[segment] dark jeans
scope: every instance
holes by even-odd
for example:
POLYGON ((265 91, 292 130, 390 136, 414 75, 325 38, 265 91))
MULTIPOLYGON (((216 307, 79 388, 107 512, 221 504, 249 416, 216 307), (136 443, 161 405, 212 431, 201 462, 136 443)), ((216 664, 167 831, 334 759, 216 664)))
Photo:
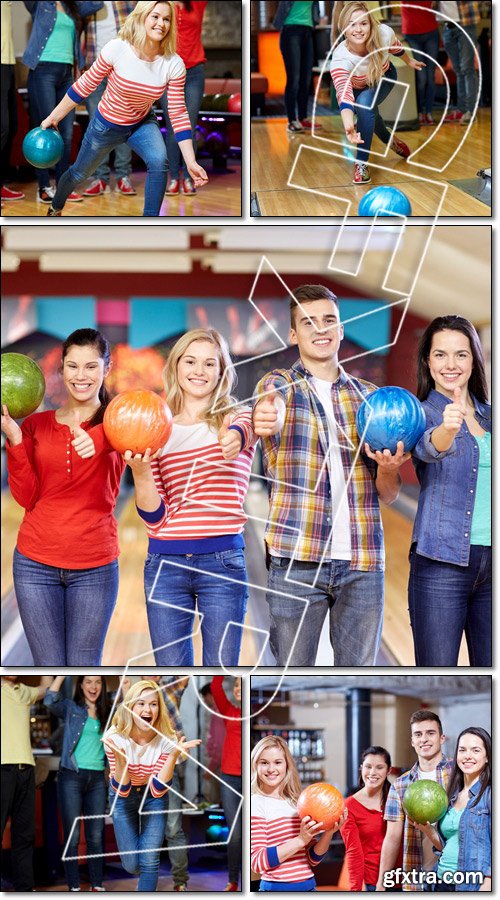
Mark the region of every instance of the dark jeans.
MULTIPOLYGON (((168 851, 174 885, 187 885, 189 879, 188 866, 188 853, 186 847, 187 841, 182 826, 182 799, 170 790, 166 796, 168 809, 165 837, 167 841, 168 851)), ((177 794, 182 793, 179 775, 176 767, 173 774, 171 786, 177 794)))
POLYGON ((383 77, 389 81, 380 82, 380 90, 379 85, 354 91, 354 95, 356 104, 355 109, 357 120, 357 128, 364 143, 357 145, 356 161, 366 163, 369 157, 374 132, 384 144, 388 144, 391 136, 379 111, 378 106, 389 94, 397 81, 397 72, 392 62, 383 77))
MULTIPOLYGON (((52 62, 40 62, 35 69, 29 71, 27 84, 29 98, 31 127, 36 127, 51 113, 54 108, 63 98, 74 81, 72 68, 71 64, 52 62)), ((59 122, 58 130, 64 142, 64 150, 61 158, 55 167, 56 184, 68 167, 70 162, 73 130, 74 111, 71 111, 66 117, 59 122)), ((47 187, 50 183, 50 171, 45 169, 36 169, 39 188, 47 187)))
MULTIPOLYGON (((191 124, 193 135, 193 144, 196 150, 195 137, 195 130, 204 90, 205 72, 204 63, 199 64, 186 70, 185 94, 185 102, 191 124)), ((167 93, 165 91, 160 100, 161 105, 165 118, 167 130, 166 140, 168 169, 173 179, 177 179, 181 167, 183 179, 188 176, 188 171, 175 137, 168 113, 167 93)))
POLYGON ((479 80, 474 64, 477 35, 477 25, 462 26, 463 31, 457 27, 450 27, 446 25, 443 30, 443 41, 444 47, 451 61, 456 76, 457 88, 457 108, 462 112, 473 112, 478 99, 479 80))
POLYGON ((79 866, 78 857, 81 821, 74 821, 84 816, 84 828, 87 847, 89 876, 92 887, 101 887, 103 876, 103 855, 104 819, 106 808, 106 788, 104 772, 80 769, 78 773, 61 767, 58 774, 58 793, 64 833, 65 851, 63 860, 67 883, 70 889, 80 887, 79 866))
POLYGON ((22 770, 16 765, 1 765, 1 831, 3 835, 9 816, 11 820, 11 845, 12 879, 15 892, 28 892, 33 890, 34 886, 33 857, 33 850, 35 838, 35 766, 27 766, 22 770))
POLYGON ((410 554, 409 609, 417 666, 457 666, 461 638, 465 632, 471 666, 492 666, 492 552, 490 547, 471 545, 469 565, 465 567, 433 560, 417 554, 414 545, 410 554))
POLYGON ((15 79, 15 65, 1 64, 1 71, 1 169, 2 187, 7 180, 13 139, 17 129, 17 113, 15 79))
MULTIPOLYGON (((241 802, 242 782, 241 776, 229 774, 221 772, 221 796, 226 822, 230 832, 241 802)), ((230 882, 238 884, 241 866, 242 842, 241 811, 240 809, 228 846, 228 877, 230 882)))
POLYGON ((155 891, 157 887, 160 856, 166 826, 166 797, 154 798, 146 786, 132 787, 128 797, 123 798, 110 791, 110 803, 116 840, 123 867, 129 873, 139 875, 137 891, 155 891))
POLYGON ((284 97, 286 111, 289 122, 306 118, 309 92, 312 74, 313 56, 313 31, 312 27, 301 25, 285 25, 280 34, 280 48, 284 61, 287 78, 284 97))
POLYGON ((422 51, 414 54, 417 61, 424 62, 426 68, 416 72, 417 95, 419 112, 431 114, 433 110, 435 91, 435 72, 439 46, 439 32, 437 29, 426 33, 403 35, 413 50, 422 51))

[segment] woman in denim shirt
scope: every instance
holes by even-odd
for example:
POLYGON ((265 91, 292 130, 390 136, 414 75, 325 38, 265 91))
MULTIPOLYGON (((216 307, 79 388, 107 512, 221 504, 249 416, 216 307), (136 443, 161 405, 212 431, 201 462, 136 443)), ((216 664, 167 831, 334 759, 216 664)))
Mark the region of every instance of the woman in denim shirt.
POLYGON ((80 834, 79 821, 74 828, 75 819, 83 815, 88 857, 88 867, 92 891, 102 891, 104 818, 106 810, 106 784, 105 779, 106 757, 102 740, 109 713, 105 679, 99 675, 82 675, 77 678, 74 700, 64 698, 59 691, 66 676, 62 675, 55 678, 45 696, 44 703, 48 710, 64 720, 64 731, 62 755, 58 776, 58 792, 65 842, 72 836, 66 848, 64 867, 70 891, 80 891, 79 865, 77 857, 80 834))
POLYGON ((436 871, 440 881, 432 887, 436 891, 491 891, 491 738, 488 732, 479 727, 470 727, 461 732, 458 738, 448 788, 449 806, 436 827, 429 824, 417 826, 429 839, 440 853, 436 871), (466 873, 479 873, 472 877, 466 873))
POLYGON ((418 352, 418 395, 426 413, 427 429, 412 452, 420 487, 420 493, 410 553, 409 606, 417 666, 456 666, 463 632, 466 636, 470 666, 491 666, 491 603, 492 583, 491 530, 491 409, 487 401, 487 387, 482 349, 475 327, 461 316, 445 316, 434 319, 422 336, 418 352))

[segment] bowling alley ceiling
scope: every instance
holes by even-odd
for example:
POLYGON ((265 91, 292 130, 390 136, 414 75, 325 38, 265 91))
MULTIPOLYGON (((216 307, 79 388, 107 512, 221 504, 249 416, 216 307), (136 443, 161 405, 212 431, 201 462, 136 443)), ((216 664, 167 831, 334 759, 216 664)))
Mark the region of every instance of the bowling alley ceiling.
POLYGON ((282 680, 277 676, 252 676, 251 682, 252 690, 273 690, 301 692, 309 692, 313 691, 343 693, 353 688, 361 688, 386 693, 424 698, 435 702, 446 698, 476 695, 489 695, 491 691, 491 678, 487 675, 414 675, 324 676, 320 675, 298 676, 287 676, 282 680))
POLYGON ((171 285, 188 283, 198 291, 205 286, 208 296, 214 296, 212 286, 222 289, 220 296, 235 296, 234 285, 238 285, 244 301, 260 265, 263 276, 273 274, 276 292, 279 288, 277 276, 293 286, 303 279, 325 279, 350 295, 394 301, 394 288, 412 294, 410 311, 427 319, 433 318, 436 307, 471 318, 477 326, 489 325, 491 315, 491 229, 487 226, 452 226, 410 225, 402 235, 396 225, 349 226, 341 232, 339 226, 312 224, 305 227, 277 223, 265 226, 90 226, 53 227, 5 226, 2 230, 3 295, 30 293, 41 295, 62 295, 76 272, 80 289, 84 289, 85 279, 92 281, 92 275, 112 276, 119 296, 134 277, 141 279, 142 287, 156 294, 180 296, 171 285), (222 288, 232 285, 228 294, 222 288))

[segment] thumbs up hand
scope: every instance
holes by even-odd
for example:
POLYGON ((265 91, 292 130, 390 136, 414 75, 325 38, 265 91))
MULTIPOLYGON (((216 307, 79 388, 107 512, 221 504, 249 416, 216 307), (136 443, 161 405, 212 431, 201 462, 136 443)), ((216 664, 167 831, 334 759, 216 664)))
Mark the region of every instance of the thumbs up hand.
POLYGON ((80 425, 80 412, 77 410, 73 410, 73 423, 70 428, 74 438, 71 443, 78 455, 83 459, 89 458, 95 455, 95 447, 93 439, 90 436, 80 425))
POLYGON ((253 415, 253 425, 256 436, 270 436, 279 433, 283 427, 286 408, 283 398, 273 385, 269 385, 264 388, 264 397, 256 404, 253 415))
POLYGON ((447 404, 444 409, 443 414, 443 426, 447 432, 453 435, 458 433, 467 414, 465 403, 462 399, 462 393, 460 388, 456 387, 453 392, 453 402, 447 404))
POLYGON ((228 429, 231 422, 231 414, 226 414, 218 433, 218 439, 221 449, 222 454, 225 460, 231 460, 237 458, 242 448, 242 442, 240 433, 235 429, 228 429))

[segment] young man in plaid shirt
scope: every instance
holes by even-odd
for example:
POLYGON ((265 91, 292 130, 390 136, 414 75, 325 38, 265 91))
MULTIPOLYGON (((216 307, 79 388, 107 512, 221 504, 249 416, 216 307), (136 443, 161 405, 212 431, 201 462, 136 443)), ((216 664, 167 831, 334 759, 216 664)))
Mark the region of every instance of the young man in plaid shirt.
POLYGON ((384 589, 384 548, 379 499, 388 504, 396 500, 400 485, 399 467, 409 458, 401 441, 394 456, 388 451, 372 453, 368 445, 361 449, 356 429, 356 413, 365 396, 375 389, 375 385, 348 375, 337 360, 343 333, 336 296, 323 285, 304 285, 296 290, 291 305, 290 343, 298 347, 300 358, 289 370, 275 370, 263 378, 257 387, 253 429, 262 439, 263 463, 270 494, 270 508, 265 537, 269 559, 268 602, 270 610, 270 645, 278 665, 314 666, 324 618, 330 613, 330 638, 336 666, 375 665, 382 633, 384 589))
POLYGON ((407 788, 417 779, 433 780, 447 788, 452 764, 452 760, 443 756, 442 749, 445 739, 440 718, 429 710, 422 709, 415 712, 410 718, 411 744, 417 755, 417 763, 392 784, 386 804, 384 817, 388 824, 382 848, 379 877, 376 889, 382 891, 389 886, 402 885, 403 890, 424 891, 424 884, 413 883, 412 872, 420 873, 433 870, 436 860, 430 840, 417 828, 412 825, 406 816, 402 805, 403 797, 407 788), (394 878, 394 868, 398 857, 402 839, 403 839, 403 873, 409 880, 394 878), (391 873, 388 882, 384 884, 384 873, 391 873))
POLYGON ((477 26, 481 19, 480 2, 476 0, 444 0, 438 3, 440 12, 448 16, 452 21, 446 20, 443 29, 443 45, 449 57, 456 76, 457 96, 457 109, 447 115, 445 121, 453 121, 465 125, 469 124, 472 118, 478 97, 479 83, 478 74, 475 68, 475 50, 477 42, 477 26))

